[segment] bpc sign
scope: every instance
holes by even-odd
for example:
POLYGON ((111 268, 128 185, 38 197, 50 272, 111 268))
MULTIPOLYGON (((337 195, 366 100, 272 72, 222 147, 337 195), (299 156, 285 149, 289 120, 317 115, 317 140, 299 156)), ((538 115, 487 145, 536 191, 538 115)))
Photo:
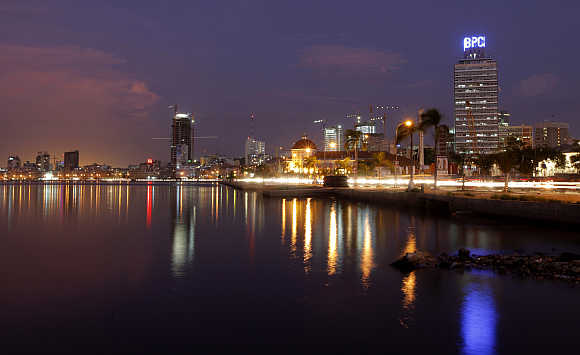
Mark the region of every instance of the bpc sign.
POLYGON ((463 41, 464 47, 464 51, 465 51, 472 48, 485 48, 485 40, 486 40, 485 36, 473 36, 471 37, 465 37, 463 41))

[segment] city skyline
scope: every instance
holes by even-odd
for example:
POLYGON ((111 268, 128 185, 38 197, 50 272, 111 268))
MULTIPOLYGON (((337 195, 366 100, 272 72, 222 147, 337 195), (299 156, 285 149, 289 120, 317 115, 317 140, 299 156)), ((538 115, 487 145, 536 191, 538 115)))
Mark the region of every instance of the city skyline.
POLYGON ((51 155, 79 149, 81 165, 104 161, 118 167, 152 158, 167 160, 167 142, 150 138, 169 135, 167 106, 176 102, 185 110, 196 115, 196 131, 201 135, 218 135, 219 139, 200 142, 195 155, 215 153, 242 156, 243 141, 250 131, 247 113, 255 111, 255 135, 268 138, 268 147, 289 146, 305 132, 319 144, 321 139, 320 128, 312 124, 313 119, 327 119, 329 125, 343 124, 347 128, 351 123, 344 118, 347 113, 365 111, 369 104, 398 104, 402 109, 389 116, 396 121, 415 116, 419 107, 437 107, 442 111, 448 125, 453 123, 452 82, 453 63, 462 57, 464 36, 475 34, 486 34, 488 54, 499 62, 501 109, 512 113, 512 121, 531 125, 547 120, 569 123, 571 136, 580 136, 573 103, 579 98, 572 85, 580 75, 573 62, 579 50, 569 44, 573 41, 575 4, 556 6, 526 3, 526 7, 497 2, 445 9, 422 3, 426 11, 416 14, 410 5, 389 5, 377 3, 365 7, 332 2, 332 16, 326 16, 329 4, 295 4, 289 7, 258 2, 225 9, 210 4, 195 8, 182 1, 162 9, 149 3, 127 3, 126 9, 103 4, 93 8, 72 3, 62 10, 64 2, 26 6, 10 1, 1 8, 3 65, 9 74, 2 78, 4 104, 0 106, 0 112, 7 135, 0 143, 0 157, 15 153, 23 160, 33 160, 38 151, 48 151, 51 155), (304 28, 298 28, 289 19, 301 16, 304 28), (437 26, 429 26, 427 18, 442 17, 437 26), (536 27, 538 12, 547 26, 536 27), (460 15, 466 12, 479 14, 475 20, 460 15), (344 27, 345 20, 352 15, 352 26, 344 27), (509 20, 516 12, 519 20, 516 24, 509 20))

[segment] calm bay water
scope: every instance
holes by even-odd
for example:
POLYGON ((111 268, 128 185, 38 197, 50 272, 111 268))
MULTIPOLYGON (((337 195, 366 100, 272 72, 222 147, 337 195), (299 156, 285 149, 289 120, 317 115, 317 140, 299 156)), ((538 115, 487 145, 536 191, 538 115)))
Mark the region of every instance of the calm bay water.
POLYGON ((427 351, 450 354, 544 353, 578 345, 580 290, 563 282, 521 280, 488 272, 458 272, 427 270, 403 274, 388 265, 403 253, 422 250, 437 254, 467 247, 477 254, 504 252, 580 252, 580 232, 503 221, 444 218, 351 202, 317 199, 264 199, 254 193, 236 191, 222 186, 115 185, 0 185, 0 338, 4 345, 32 351, 83 349, 82 345, 103 346, 109 349, 158 351, 202 343, 276 343, 381 344, 382 351, 416 353, 427 351))

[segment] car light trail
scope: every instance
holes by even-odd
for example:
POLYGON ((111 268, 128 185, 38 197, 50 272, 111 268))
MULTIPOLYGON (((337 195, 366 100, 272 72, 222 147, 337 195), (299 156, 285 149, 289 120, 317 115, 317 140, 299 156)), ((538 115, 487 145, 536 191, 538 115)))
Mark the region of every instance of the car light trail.
MULTIPOLYGON (((238 179, 237 181, 245 183, 256 183, 268 185, 310 185, 322 183, 322 178, 285 177, 277 178, 256 178, 250 178, 238 179)), ((580 182, 565 182, 545 181, 541 182, 521 181, 510 181, 508 184, 509 188, 534 189, 544 189, 546 190, 557 189, 580 190, 580 182)), ((409 178, 389 178, 385 179, 367 178, 349 178, 348 182, 350 186, 363 186, 390 187, 397 186, 404 187, 409 183, 409 178)), ((478 181, 466 180, 464 184, 467 187, 496 188, 503 188, 505 183, 502 181, 478 181)), ((438 180, 437 186, 442 187, 461 187, 464 183, 460 180, 438 180)), ((432 178, 426 179, 419 178, 414 180, 415 185, 433 185, 434 182, 432 178)))

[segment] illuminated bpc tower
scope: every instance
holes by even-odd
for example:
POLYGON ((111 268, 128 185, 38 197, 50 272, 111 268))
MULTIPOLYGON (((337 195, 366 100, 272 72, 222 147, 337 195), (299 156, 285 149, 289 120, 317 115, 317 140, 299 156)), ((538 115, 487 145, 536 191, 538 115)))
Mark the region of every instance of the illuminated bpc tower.
POLYGON ((194 124, 193 114, 189 113, 179 113, 177 110, 177 105, 171 106, 169 107, 173 109, 172 130, 171 143, 171 165, 174 169, 178 169, 192 162, 193 160, 193 146, 194 142, 193 133, 193 122, 194 124))
POLYGON ((485 55, 486 36, 472 36, 463 38, 464 57, 454 67, 454 106, 455 128, 455 148, 457 153, 464 154, 487 154, 496 152, 499 148, 498 90, 498 79, 497 64, 495 60, 485 55))

